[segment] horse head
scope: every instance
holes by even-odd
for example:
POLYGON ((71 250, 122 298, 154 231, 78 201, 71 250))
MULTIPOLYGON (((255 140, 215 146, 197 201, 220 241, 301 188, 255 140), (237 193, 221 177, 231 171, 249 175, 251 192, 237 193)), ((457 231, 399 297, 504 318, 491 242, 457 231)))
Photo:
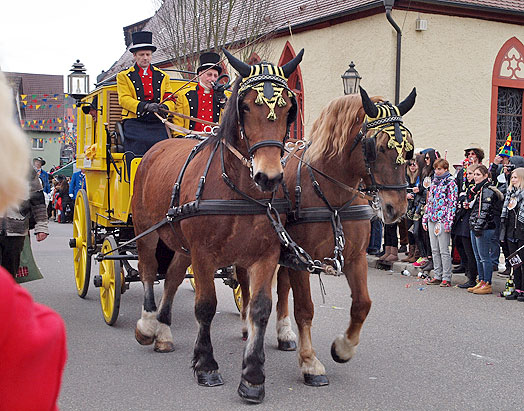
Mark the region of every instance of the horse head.
POLYGON ((406 179, 406 160, 412 158, 414 149, 413 140, 410 132, 403 124, 402 116, 412 108, 415 102, 416 94, 415 87, 407 98, 396 106, 386 101, 373 102, 361 86, 360 91, 365 116, 361 131, 363 135, 362 141, 364 158, 367 174, 364 180, 369 190, 379 197, 380 203, 381 217, 385 223, 393 223, 405 214, 407 207, 406 190, 407 186, 406 179))
POLYGON ((289 134, 289 129, 297 114, 297 103, 295 94, 288 88, 287 79, 295 70, 302 59, 304 49, 292 60, 281 67, 264 62, 251 66, 239 60, 224 50, 229 62, 239 73, 241 77, 237 81, 228 108, 230 114, 229 125, 224 119, 221 135, 240 151, 244 157, 249 159, 252 178, 262 191, 275 191, 283 178, 283 167, 281 163, 285 141, 289 134))

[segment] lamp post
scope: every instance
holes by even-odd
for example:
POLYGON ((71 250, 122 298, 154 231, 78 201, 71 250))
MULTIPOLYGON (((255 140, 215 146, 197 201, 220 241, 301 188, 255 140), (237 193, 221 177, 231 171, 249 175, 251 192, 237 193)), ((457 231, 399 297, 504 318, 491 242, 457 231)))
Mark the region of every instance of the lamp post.
POLYGON ((358 93, 359 88, 359 84, 362 77, 360 76, 358 72, 355 68, 355 64, 352 60, 348 68, 341 77, 343 82, 344 90, 345 95, 358 93))
POLYGON ((85 96, 89 93, 89 77, 86 73, 85 66, 77 59, 70 70, 72 72, 68 76, 68 94, 78 100, 85 96))

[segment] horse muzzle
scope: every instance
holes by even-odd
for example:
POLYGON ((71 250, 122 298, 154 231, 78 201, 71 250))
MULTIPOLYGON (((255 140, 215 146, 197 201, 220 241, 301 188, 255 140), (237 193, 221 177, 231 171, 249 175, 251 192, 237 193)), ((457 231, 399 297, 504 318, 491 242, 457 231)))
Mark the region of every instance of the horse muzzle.
POLYGON ((258 172, 254 175, 253 179, 258 186, 262 191, 267 191, 271 192, 276 191, 283 179, 283 172, 279 173, 273 177, 269 177, 266 173, 262 172, 258 172))

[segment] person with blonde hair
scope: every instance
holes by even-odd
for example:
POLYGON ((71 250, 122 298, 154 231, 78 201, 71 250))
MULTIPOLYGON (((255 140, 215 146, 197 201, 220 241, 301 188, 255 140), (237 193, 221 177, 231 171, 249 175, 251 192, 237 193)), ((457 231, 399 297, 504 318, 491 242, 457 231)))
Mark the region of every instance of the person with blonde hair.
MULTIPOLYGON (((512 171, 509 185, 506 192, 504 203, 501 215, 501 227, 500 240, 506 243, 510 254, 516 253, 519 248, 524 246, 524 168, 517 168, 512 171)), ((516 300, 524 302, 524 279, 523 266, 513 268, 513 280, 515 287, 515 291, 511 294, 504 297, 508 300, 516 300)), ((524 249, 518 252, 519 257, 524 261, 524 249)))
MULTIPOLYGON (((34 302, 29 292, 15 282, 12 275, 0 265, 0 315, 2 322, 0 329, 0 393, 1 409, 10 410, 58 410, 57 403, 62 375, 67 357, 65 327, 63 321, 59 315, 48 307, 34 302)), ((29 167, 29 152, 27 142, 21 130, 15 122, 13 95, 7 85, 3 74, 0 71, 0 147, 0 176, 0 216, 18 206, 28 195, 27 177, 30 170, 38 183, 40 192, 43 200, 42 186, 35 171, 29 167)), ((7 219, 0 219, 0 229, 7 219)), ((45 204, 43 208, 45 214, 45 204)))

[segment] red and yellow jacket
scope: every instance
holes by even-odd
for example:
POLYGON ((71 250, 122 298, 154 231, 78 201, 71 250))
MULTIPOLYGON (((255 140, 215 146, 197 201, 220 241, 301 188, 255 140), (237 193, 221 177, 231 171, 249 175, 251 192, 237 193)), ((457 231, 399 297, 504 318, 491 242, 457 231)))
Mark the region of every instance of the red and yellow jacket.
MULTIPOLYGON (((197 83, 191 82, 178 91, 176 100, 175 109, 174 111, 191 117, 198 118, 199 110, 199 104, 198 91, 201 86, 197 83)), ((175 124, 190 130, 194 130, 195 126, 195 122, 191 120, 182 118, 174 115, 172 121, 175 124)), ((223 110, 220 104, 216 98, 213 91, 213 98, 212 108, 213 112, 213 122, 219 123, 220 117, 223 110)), ((229 97, 231 93, 226 90, 226 96, 229 97)))
MULTIPOLYGON (((137 118, 145 114, 144 107, 146 103, 144 97, 144 88, 138 70, 138 66, 136 65, 122 71, 117 74, 117 87, 119 103, 122 107, 122 119, 137 118)), ((152 65, 152 82, 153 86, 154 102, 159 103, 165 98, 167 98, 172 92, 169 76, 168 74, 152 65)), ((167 106, 170 111, 174 111, 175 105, 174 101, 175 97, 162 102, 167 106)))

